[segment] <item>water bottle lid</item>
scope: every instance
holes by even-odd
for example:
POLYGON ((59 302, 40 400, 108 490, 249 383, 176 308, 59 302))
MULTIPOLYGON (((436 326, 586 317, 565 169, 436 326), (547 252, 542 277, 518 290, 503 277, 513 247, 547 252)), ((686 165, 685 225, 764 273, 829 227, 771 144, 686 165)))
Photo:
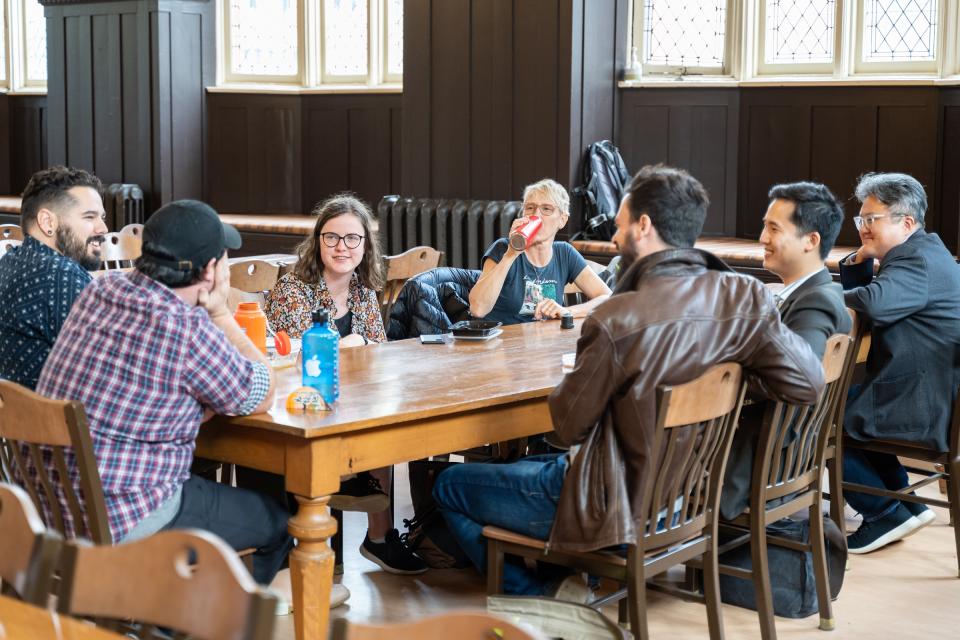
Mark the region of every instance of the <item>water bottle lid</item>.
POLYGON ((313 311, 312 315, 312 319, 315 324, 324 324, 328 322, 328 312, 323 309, 313 311))

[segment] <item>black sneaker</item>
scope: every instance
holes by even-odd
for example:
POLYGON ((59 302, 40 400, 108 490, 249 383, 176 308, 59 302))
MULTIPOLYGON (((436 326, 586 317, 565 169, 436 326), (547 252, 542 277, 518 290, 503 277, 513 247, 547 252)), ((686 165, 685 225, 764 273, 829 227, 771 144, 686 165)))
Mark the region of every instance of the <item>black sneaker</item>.
POLYGON ((337 494, 333 495, 330 500, 328 506, 333 509, 356 512, 376 513, 389 509, 390 503, 389 496, 384 492, 378 480, 367 472, 361 472, 354 477, 341 483, 340 489, 337 494))
POLYGON ((392 529, 385 535, 385 543, 372 543, 368 533, 359 549, 360 554, 367 559, 381 567, 386 572, 402 575, 411 575, 424 573, 429 569, 428 565, 406 547, 400 539, 397 529, 392 529))
POLYGON ((901 503, 892 513, 872 522, 864 522, 855 533, 847 536, 849 554, 865 554, 879 549, 891 543, 902 539, 924 525, 916 518, 901 503))

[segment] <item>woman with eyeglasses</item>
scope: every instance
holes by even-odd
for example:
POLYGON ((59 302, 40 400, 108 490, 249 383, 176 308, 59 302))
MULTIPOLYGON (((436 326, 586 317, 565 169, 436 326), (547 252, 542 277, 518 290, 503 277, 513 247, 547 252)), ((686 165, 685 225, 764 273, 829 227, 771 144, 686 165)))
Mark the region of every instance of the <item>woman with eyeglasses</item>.
POLYGON ((565 188, 551 179, 544 179, 524 188, 522 216, 513 222, 511 233, 524 226, 535 216, 540 218, 541 226, 524 250, 516 250, 505 237, 496 241, 484 253, 481 276, 470 292, 470 311, 473 316, 513 324, 560 317, 563 313, 568 312, 575 317, 582 317, 610 295, 611 291, 570 243, 555 240, 557 233, 566 226, 569 215, 569 196, 565 188), (567 284, 575 284, 589 301, 564 308, 564 289, 567 284))
POLYGON ((317 218, 313 233, 297 247, 298 261, 291 272, 281 277, 266 300, 266 313, 273 330, 285 330, 291 338, 298 338, 312 326, 312 312, 321 309, 327 310, 341 336, 340 347, 352 347, 373 342, 384 342, 386 338, 376 293, 384 284, 382 261, 378 243, 372 229, 372 214, 366 204, 351 195, 336 195, 319 204, 313 211, 317 218))
MULTIPOLYGON (((312 234, 297 247, 298 260, 293 270, 280 278, 266 300, 266 314, 274 331, 284 330, 293 338, 299 338, 312 324, 312 312, 326 308, 340 335, 340 347, 355 347, 370 343, 384 342, 386 338, 376 293, 383 286, 384 277, 379 245, 373 230, 372 215, 367 205, 351 195, 341 194, 329 198, 313 209, 317 220, 312 234)), ((359 552, 386 571, 398 574, 418 574, 427 570, 427 565, 404 546, 392 524, 388 497, 381 487, 391 487, 389 469, 378 469, 343 482, 339 493, 331 498, 329 505, 333 509, 368 512, 368 532, 359 552)))

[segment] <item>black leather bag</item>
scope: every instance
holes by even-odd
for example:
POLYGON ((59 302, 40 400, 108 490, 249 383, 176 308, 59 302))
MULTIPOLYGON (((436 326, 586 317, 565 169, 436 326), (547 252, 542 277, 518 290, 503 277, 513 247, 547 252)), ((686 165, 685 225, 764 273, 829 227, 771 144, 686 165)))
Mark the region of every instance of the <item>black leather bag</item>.
MULTIPOLYGON (((797 551, 770 544, 768 548, 768 559, 775 615, 790 618, 803 618, 818 612, 818 605, 811 553, 797 551)), ((832 596, 836 598, 842 586, 847 559, 847 549, 845 536, 828 516, 823 516, 829 583, 832 596)), ((720 575, 720 593, 723 602, 756 610, 755 592, 752 581, 725 575, 720 575)), ((784 519, 767 526, 768 535, 805 542, 809 541, 809 520, 799 521, 784 519)), ((744 544, 719 556, 720 563, 747 569, 752 567, 749 544, 744 544)))

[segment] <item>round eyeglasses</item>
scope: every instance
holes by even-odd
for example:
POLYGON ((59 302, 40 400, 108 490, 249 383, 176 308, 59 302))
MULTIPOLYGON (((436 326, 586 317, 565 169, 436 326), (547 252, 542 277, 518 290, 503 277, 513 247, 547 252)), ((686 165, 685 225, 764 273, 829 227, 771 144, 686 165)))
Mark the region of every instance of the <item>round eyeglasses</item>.
POLYGON ((330 248, 335 248, 339 243, 342 240, 346 248, 351 249, 355 249, 359 247, 365 236, 358 234, 347 234, 342 236, 336 233, 330 232, 319 234, 324 245, 330 248))
POLYGON ((545 217, 553 216, 557 211, 557 207, 551 204, 524 203, 522 210, 524 216, 530 216, 535 215, 538 211, 545 217))

